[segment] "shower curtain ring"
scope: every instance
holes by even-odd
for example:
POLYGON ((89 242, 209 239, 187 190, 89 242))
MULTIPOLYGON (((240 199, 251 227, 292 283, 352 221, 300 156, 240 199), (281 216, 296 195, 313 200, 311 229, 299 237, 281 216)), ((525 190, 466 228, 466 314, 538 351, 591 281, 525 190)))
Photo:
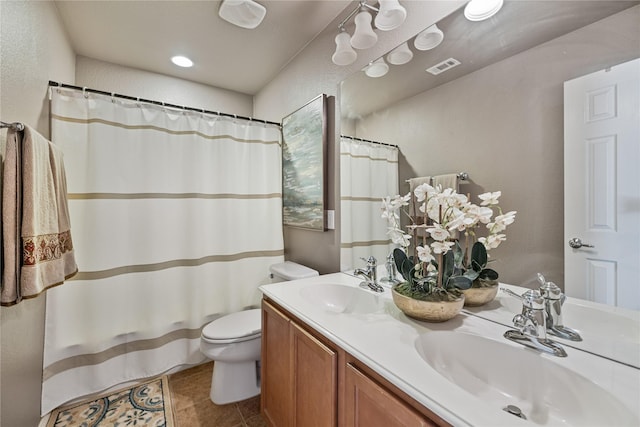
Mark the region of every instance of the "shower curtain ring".
POLYGON ((83 95, 84 98, 88 98, 88 96, 86 92, 87 87, 83 87, 82 91, 83 95))

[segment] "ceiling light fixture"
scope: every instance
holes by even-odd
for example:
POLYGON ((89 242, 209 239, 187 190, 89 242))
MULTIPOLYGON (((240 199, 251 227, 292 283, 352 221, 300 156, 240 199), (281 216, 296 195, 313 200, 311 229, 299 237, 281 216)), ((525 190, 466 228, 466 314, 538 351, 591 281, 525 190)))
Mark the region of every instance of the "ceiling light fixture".
POLYGON ((379 11, 375 19, 375 24, 377 28, 383 31, 389 31, 399 27, 405 21, 407 13, 406 9, 399 4, 398 0, 379 0, 379 11))
POLYGON ((359 0, 358 5, 338 26, 340 33, 335 37, 336 49, 332 57, 332 61, 337 65, 348 65, 354 62, 357 58, 357 53, 351 48, 360 49, 367 49, 375 45, 378 37, 372 26, 373 20, 376 28, 383 31, 388 31, 397 28, 403 23, 406 18, 406 9, 399 4, 398 0, 379 0, 379 9, 368 4, 366 0, 359 0), (345 25, 354 15, 355 29, 353 36, 349 36, 345 29, 345 25), (371 13, 372 11, 377 13, 374 21, 371 13))
POLYGON ((345 66, 350 64, 354 62, 357 58, 357 54, 352 47, 350 42, 351 38, 349 34, 342 28, 340 33, 335 37, 336 50, 332 57, 332 61, 337 65, 345 66))
POLYGON ((374 78, 378 78, 383 76, 387 74, 389 70, 389 66, 385 62, 382 57, 372 62, 366 67, 364 69, 365 74, 370 77, 374 78))
POLYGON ((433 49, 439 45, 444 39, 444 35, 442 31, 438 28, 436 24, 434 24, 429 27, 417 35, 414 40, 414 46, 419 50, 424 51, 433 49))
POLYGON ((368 10, 364 7, 360 7, 360 12, 355 17, 355 30, 353 35, 351 38, 351 45, 357 49, 367 49, 374 46, 377 41, 377 35, 373 30, 371 23, 372 21, 372 17, 368 10))
POLYGON ((464 11, 464 16, 471 21, 481 21, 489 18, 493 16, 502 8, 504 0, 471 0, 466 4, 464 11))
POLYGON ((182 67, 188 68, 193 66, 193 61, 188 58, 184 56, 172 56, 171 61, 176 65, 182 67))
POLYGON ((387 56, 387 61, 394 65, 402 65, 408 63, 413 57, 413 53, 409 47, 407 42, 404 43, 392 50, 387 56))
POLYGON ((223 0, 219 8, 218 15, 223 19, 239 27, 247 29, 254 29, 261 23, 266 14, 266 8, 262 5, 252 0, 223 0))

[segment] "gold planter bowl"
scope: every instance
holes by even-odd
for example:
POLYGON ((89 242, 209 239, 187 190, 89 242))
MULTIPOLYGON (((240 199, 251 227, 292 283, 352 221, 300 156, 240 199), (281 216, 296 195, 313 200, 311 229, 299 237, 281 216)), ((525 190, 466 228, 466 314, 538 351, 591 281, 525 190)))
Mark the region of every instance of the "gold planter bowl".
POLYGON ((464 295, 453 301, 426 301, 414 299, 396 292, 394 285, 392 292, 393 301, 400 310, 408 316, 420 320, 431 322, 443 322, 451 319, 460 313, 465 301, 464 295))
POLYGON ((493 300, 496 296, 499 288, 497 280, 484 282, 486 283, 490 283, 490 286, 478 287, 472 287, 468 289, 462 291, 465 297, 464 306, 474 307, 481 306, 488 303, 493 300))

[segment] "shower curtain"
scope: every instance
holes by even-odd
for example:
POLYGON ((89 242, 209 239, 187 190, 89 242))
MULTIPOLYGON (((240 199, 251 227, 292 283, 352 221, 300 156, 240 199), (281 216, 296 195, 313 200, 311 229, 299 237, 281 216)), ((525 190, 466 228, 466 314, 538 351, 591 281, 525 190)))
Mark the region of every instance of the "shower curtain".
POLYGON ((51 109, 52 141, 64 151, 67 170, 70 213, 79 272, 66 286, 52 289, 47 295, 42 406, 43 415, 66 401, 137 379, 153 376, 179 366, 204 361, 198 346, 202 326, 223 314, 260 305, 259 284, 268 283, 268 265, 283 261, 280 128, 260 122, 220 117, 68 89, 53 89, 51 109))
POLYGON ((383 197, 399 194, 398 171, 398 147, 362 141, 354 138, 341 136, 340 172, 341 192, 341 271, 365 266, 363 259, 373 255, 381 265, 394 247, 386 233, 387 229, 386 221, 381 218, 381 202, 383 197))

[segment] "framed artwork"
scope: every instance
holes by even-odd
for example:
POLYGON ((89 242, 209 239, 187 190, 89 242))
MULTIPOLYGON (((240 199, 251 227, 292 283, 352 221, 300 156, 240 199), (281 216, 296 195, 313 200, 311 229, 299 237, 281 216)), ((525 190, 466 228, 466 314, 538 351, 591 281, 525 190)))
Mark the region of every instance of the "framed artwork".
POLYGON ((283 118, 282 123, 283 145, 283 225, 322 231, 325 230, 324 214, 325 210, 325 196, 326 180, 325 167, 327 130, 326 121, 327 95, 322 94, 312 100, 298 110, 283 118))

